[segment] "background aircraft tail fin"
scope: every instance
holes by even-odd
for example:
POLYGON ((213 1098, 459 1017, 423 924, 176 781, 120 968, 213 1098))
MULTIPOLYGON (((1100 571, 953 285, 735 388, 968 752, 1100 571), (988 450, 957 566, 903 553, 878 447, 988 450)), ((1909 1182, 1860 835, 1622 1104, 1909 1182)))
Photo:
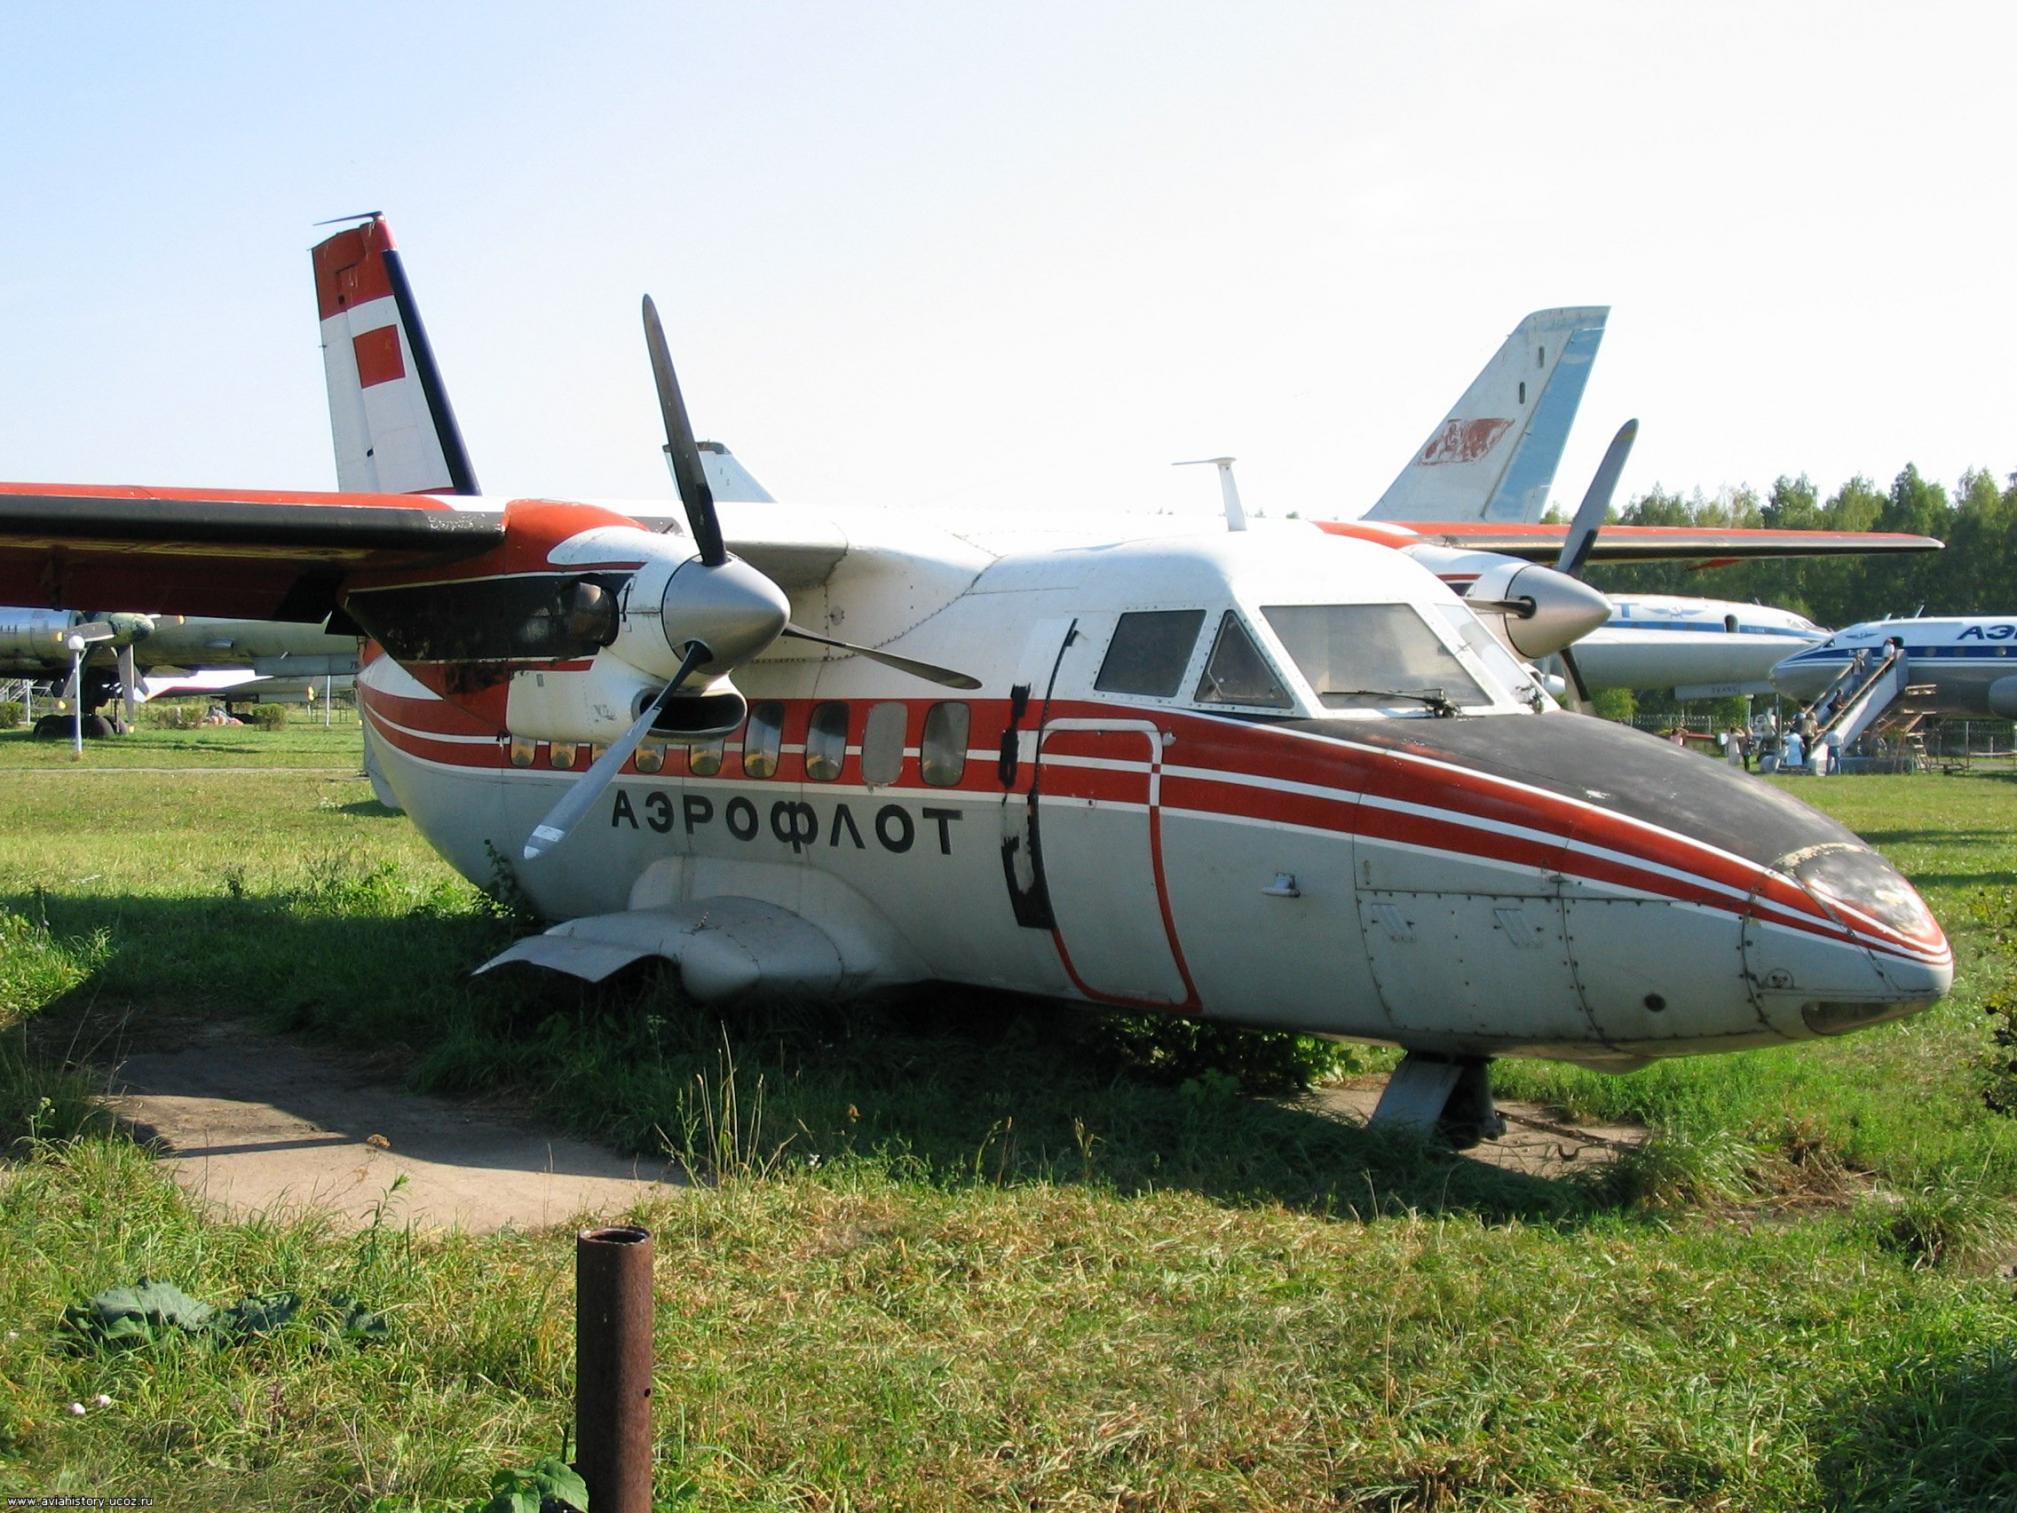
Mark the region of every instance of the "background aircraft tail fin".
POLYGON ((1546 509, 1549 491, 1607 320, 1608 307, 1570 307, 1533 312, 1521 322, 1364 518, 1397 521, 1538 521, 1546 509))
POLYGON ((474 494, 480 491, 387 223, 375 214, 364 223, 338 233, 311 249, 339 486, 345 492, 474 494))

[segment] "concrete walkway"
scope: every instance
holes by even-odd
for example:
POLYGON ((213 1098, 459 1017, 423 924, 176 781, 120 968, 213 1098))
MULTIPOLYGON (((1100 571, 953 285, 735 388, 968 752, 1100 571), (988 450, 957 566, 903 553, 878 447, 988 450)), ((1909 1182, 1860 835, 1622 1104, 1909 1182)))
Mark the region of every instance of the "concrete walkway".
POLYGON ((344 1229, 364 1228, 381 1210, 388 1225, 489 1231, 615 1220, 638 1202, 676 1190, 683 1177, 667 1164, 633 1161, 581 1140, 551 1135, 505 1116, 391 1086, 339 1052, 225 1023, 197 1023, 183 1047, 131 1052, 114 1068, 108 1105, 116 1115, 161 1142, 164 1163, 180 1185, 235 1217, 316 1210, 344 1229))

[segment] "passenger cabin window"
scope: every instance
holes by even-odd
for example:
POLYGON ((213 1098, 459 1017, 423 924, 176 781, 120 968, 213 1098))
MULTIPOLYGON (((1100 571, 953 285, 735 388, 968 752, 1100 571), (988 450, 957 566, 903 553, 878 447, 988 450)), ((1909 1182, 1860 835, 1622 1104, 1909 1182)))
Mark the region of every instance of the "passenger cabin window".
POLYGON ((1268 708, 1289 708, 1292 703, 1278 676, 1263 657, 1237 616, 1229 611, 1224 614, 1195 695, 1196 701, 1268 708))
POLYGON ((907 706, 898 702, 877 703, 869 712, 862 741, 861 757, 863 782, 870 786, 883 786, 896 782, 901 773, 907 722, 907 706))
POLYGON ((371 637, 400 661, 570 660, 590 656, 616 639, 619 630, 618 597, 628 575, 619 572, 582 575, 531 575, 357 592, 346 601, 346 608, 371 637))
POLYGON ((526 737, 512 737, 509 747, 509 757, 511 764, 515 767, 525 768, 533 765, 537 751, 537 741, 526 737))
POLYGON ((743 772, 752 778, 769 778, 776 773, 782 741, 783 704, 775 702, 764 702, 752 706, 745 730, 742 757, 743 772))
POLYGON ((938 703, 927 712, 921 744, 921 769, 924 782, 929 785, 949 787, 958 785, 963 777, 970 723, 970 711, 965 703, 938 703))
POLYGON ((1410 604, 1263 606, 1263 614, 1327 709, 1375 708, 1442 699, 1456 706, 1490 705, 1493 701, 1450 648, 1410 604))
POLYGON ((1177 695, 1204 617, 1203 609, 1127 612, 1120 616, 1095 683, 1098 691, 1166 697, 1177 695))
POLYGON ((576 744, 569 742, 552 742, 549 746, 549 760, 552 767, 558 769, 570 769, 575 765, 576 755, 576 744))
POLYGON ((720 773, 723 764, 725 744, 723 737, 705 742, 693 743, 688 746, 688 770, 693 776, 712 776, 720 773))
POLYGON ((663 768, 666 748, 661 742, 645 740, 637 747, 634 759, 634 765, 637 772, 647 774, 659 772, 663 768))
POLYGON ((830 782, 840 777, 846 753, 849 708, 845 703, 829 702, 815 706, 809 724, 804 756, 806 776, 813 781, 830 782))

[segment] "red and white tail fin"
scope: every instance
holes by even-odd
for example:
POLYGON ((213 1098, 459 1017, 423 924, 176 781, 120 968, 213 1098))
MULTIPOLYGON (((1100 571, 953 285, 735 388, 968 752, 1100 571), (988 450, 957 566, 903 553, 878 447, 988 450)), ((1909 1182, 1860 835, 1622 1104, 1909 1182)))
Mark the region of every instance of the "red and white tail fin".
POLYGON ((312 249, 339 489, 348 492, 474 494, 480 492, 387 223, 375 214, 363 224, 338 233, 312 249))

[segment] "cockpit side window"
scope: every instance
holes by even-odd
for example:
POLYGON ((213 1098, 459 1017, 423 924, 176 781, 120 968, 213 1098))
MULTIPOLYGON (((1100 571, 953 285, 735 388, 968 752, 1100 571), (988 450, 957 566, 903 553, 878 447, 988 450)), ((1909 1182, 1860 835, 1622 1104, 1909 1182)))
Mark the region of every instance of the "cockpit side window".
POLYGON ((1411 603, 1266 606, 1261 611, 1326 709, 1375 709, 1412 701, 1439 700, 1458 707, 1490 706, 1494 700, 1411 603))
POLYGON ((1131 611, 1120 616, 1094 685, 1097 691, 1163 697, 1176 696, 1204 619, 1203 609, 1131 611))
POLYGON ((1282 682, 1255 645, 1253 639, 1233 611, 1224 614, 1194 697, 1198 703, 1230 704, 1264 708, 1291 708, 1291 700, 1282 682))

